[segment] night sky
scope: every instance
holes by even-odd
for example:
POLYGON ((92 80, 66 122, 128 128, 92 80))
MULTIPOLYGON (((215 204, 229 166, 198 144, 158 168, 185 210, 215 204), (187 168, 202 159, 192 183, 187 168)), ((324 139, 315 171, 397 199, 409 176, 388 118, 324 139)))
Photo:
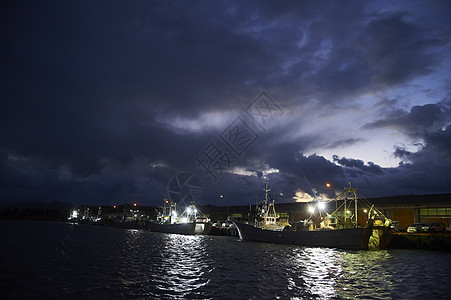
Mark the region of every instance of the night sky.
POLYGON ((67 201, 75 204, 110 205, 136 202, 142 205, 159 205, 164 193, 173 197, 191 195, 201 204, 224 205, 249 205, 262 198, 264 181, 269 181, 276 203, 311 200, 313 188, 321 198, 333 198, 333 189, 342 190, 350 180, 365 198, 401 195, 451 193, 451 1, 439 1, 56 1, 3 1, 1 9, 0 197, 2 204, 26 201, 67 201), (325 187, 326 182, 332 183, 332 190, 325 187))

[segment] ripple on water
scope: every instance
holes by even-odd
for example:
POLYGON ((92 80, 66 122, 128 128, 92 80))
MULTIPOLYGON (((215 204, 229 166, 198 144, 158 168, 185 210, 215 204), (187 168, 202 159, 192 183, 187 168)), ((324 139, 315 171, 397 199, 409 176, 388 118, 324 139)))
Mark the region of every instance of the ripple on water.
POLYGON ((112 228, 41 222, 0 222, 0 226, 3 242, 0 248, 0 279, 3 283, 2 296, 6 299, 211 299, 394 299, 446 299, 451 291, 449 282, 451 259, 449 253, 401 250, 381 251, 345 251, 336 249, 303 247, 244 242, 232 237, 184 236, 112 228))

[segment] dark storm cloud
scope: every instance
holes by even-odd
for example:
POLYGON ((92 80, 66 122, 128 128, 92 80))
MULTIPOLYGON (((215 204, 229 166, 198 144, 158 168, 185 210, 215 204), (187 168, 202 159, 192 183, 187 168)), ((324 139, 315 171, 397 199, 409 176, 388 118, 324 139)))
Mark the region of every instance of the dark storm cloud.
POLYGON ((444 127, 451 122, 451 108, 449 104, 443 103, 438 103, 436 104, 430 104, 419 106, 413 106, 409 112, 401 110, 395 110, 382 117, 382 118, 371 123, 365 125, 364 128, 375 129, 375 128, 394 127, 402 130, 407 135, 415 139, 420 139, 422 138, 435 140, 434 136, 439 135, 444 131, 444 127))
POLYGON ((405 149, 405 147, 401 146, 397 146, 393 154, 395 157, 400 158, 404 160, 408 159, 408 157, 413 153, 405 149))
MULTIPOLYGON (((116 1, 100 2, 78 1, 61 2, 55 1, 2 3, 2 38, 4 46, 1 50, 0 159, 1 197, 10 201, 37 199, 50 201, 67 199, 76 203, 91 202, 117 203, 126 199, 159 201, 170 179, 179 172, 192 172, 201 176, 206 188, 205 201, 220 204, 219 193, 228 193, 227 199, 238 204, 254 200, 265 180, 271 180, 284 195, 291 195, 300 187, 309 189, 303 174, 316 186, 332 181, 344 186, 349 178, 364 183, 373 180, 378 187, 402 173, 412 181, 430 156, 449 158, 449 106, 446 102, 415 106, 409 111, 387 108, 383 117, 366 125, 364 129, 397 128, 424 146, 418 153, 397 148, 393 154, 404 161, 398 169, 390 170, 352 158, 337 158, 332 162, 319 155, 303 156, 314 145, 325 145, 330 149, 366 141, 356 137, 343 138, 327 143, 320 140, 317 132, 299 135, 300 120, 312 103, 329 104, 339 107, 353 106, 354 97, 376 92, 434 72, 446 57, 443 52, 448 42, 449 22, 439 28, 434 22, 420 23, 406 11, 385 12, 368 10, 368 3, 361 1, 330 2, 308 1, 213 2, 209 1, 116 1), (206 113, 219 113, 234 118, 262 90, 269 90, 283 108, 286 119, 259 133, 261 138, 234 166, 253 172, 252 176, 225 173, 218 184, 212 184, 192 158, 222 131, 220 120, 199 121, 206 113)), ((407 179, 399 183, 406 190, 413 186, 407 179)), ((433 164, 441 170, 445 167, 436 160, 433 164)))
POLYGON ((443 192, 447 191, 446 182, 450 180, 449 170, 451 166, 451 124, 451 117, 449 100, 434 104, 429 104, 421 106, 414 106, 409 111, 397 110, 370 124, 365 125, 369 128, 378 128, 385 127, 396 128, 411 138, 413 142, 419 149, 418 151, 407 150, 405 146, 401 145, 396 146, 393 155, 401 159, 400 167, 388 171, 394 175, 392 181, 401 189, 407 191, 415 191, 418 193, 427 193, 428 189, 443 192))
POLYGON ((364 141, 364 139, 360 138, 352 138, 348 139, 336 141, 325 147, 327 149, 331 148, 332 149, 337 148, 343 146, 347 146, 351 145, 364 141))
POLYGON ((309 93, 313 93, 326 102, 334 102, 341 98, 353 96, 361 93, 386 89, 388 87, 405 82, 411 78, 429 74, 440 62, 443 57, 439 51, 440 47, 450 42, 444 36, 436 37, 416 25, 404 20, 403 14, 387 15, 376 15, 370 22, 357 16, 364 16, 361 11, 356 17, 340 14, 341 10, 337 13, 331 10, 328 14, 324 14, 324 20, 312 23, 309 28, 312 40, 309 46, 312 49, 305 51, 311 55, 303 59, 290 70, 295 75, 313 72, 304 83, 313 88, 309 93))
MULTIPOLYGON (((383 169, 379 166, 371 162, 369 162, 366 166, 363 161, 354 159, 340 158, 338 156, 334 156, 333 158, 334 162, 335 162, 349 170, 353 169, 363 173, 379 175, 384 173, 383 169)), ((352 177, 356 177, 355 175, 352 177)))
MULTIPOLYGON (((304 46, 303 53, 288 43, 286 48, 304 54, 295 56, 299 60, 287 68, 291 77, 280 78, 279 82, 289 91, 296 90, 310 98, 315 97, 320 100, 331 103, 363 93, 383 90, 429 74, 435 70, 446 56, 442 48, 450 42, 446 34, 450 26, 431 32, 431 28, 414 23, 404 12, 396 13, 373 14, 369 20, 362 14, 363 6, 356 6, 351 10, 326 9, 315 14, 317 18, 307 26, 310 40, 308 46, 304 46), (345 11, 349 12, 348 18, 345 11)), ((445 181, 450 179, 446 169, 450 167, 449 163, 441 158, 449 151, 448 145, 450 140, 445 131, 436 130, 449 123, 449 109, 442 104, 429 104, 422 106, 414 106, 410 113, 390 108, 382 119, 364 127, 366 129, 379 126, 394 126, 413 138, 423 138, 427 147, 414 156, 405 154, 416 161, 412 164, 403 164, 398 168, 383 168, 372 162, 365 164, 362 160, 335 157, 335 161, 341 168, 323 158, 314 156, 305 157, 301 154, 311 142, 305 139, 295 141, 289 144, 278 142, 278 146, 264 145, 260 148, 272 154, 261 155, 270 166, 281 170, 281 173, 270 175, 274 181, 277 176, 285 177, 285 183, 289 181, 286 177, 298 178, 296 185, 303 187, 300 170, 305 168, 310 182, 319 187, 327 181, 333 181, 338 186, 345 186, 347 181, 352 181, 358 186, 362 186, 367 195, 376 194, 388 196, 398 193, 426 193, 430 191, 445 192, 447 189, 445 181), (302 167, 293 163, 293 158, 297 155, 303 159, 302 167), (427 156, 429 161, 429 166, 425 166, 427 156)), ((282 9, 270 16, 295 15, 282 9)), ((400 149, 396 148, 393 155, 401 155, 400 149)), ((360 142, 364 139, 348 139, 348 141, 360 142)), ((340 140, 329 146, 340 146, 340 140)), ((308 20, 309 14, 301 14, 308 20)), ((285 130, 290 130, 291 124, 285 130)), ((297 36, 298 40, 304 36, 297 36)))
POLYGON ((364 34, 367 36, 364 43, 365 50, 368 54, 368 61, 372 70, 372 81, 377 85, 394 85, 405 81, 413 76, 425 75, 431 72, 433 67, 439 62, 437 55, 432 51, 433 47, 441 46, 446 42, 423 31, 414 24, 408 22, 403 19, 403 14, 397 14, 389 17, 372 21, 364 34))

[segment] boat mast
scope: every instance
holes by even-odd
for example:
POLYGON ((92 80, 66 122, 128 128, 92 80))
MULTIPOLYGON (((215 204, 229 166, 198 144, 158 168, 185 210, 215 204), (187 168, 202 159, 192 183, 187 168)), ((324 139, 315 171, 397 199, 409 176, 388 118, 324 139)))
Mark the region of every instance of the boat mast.
POLYGON ((268 186, 268 182, 265 182, 265 186, 264 190, 265 192, 264 203, 266 206, 269 199, 269 193, 271 190, 268 186))
POLYGON ((355 225, 357 228, 358 224, 358 208, 357 193, 357 189, 352 187, 352 182, 347 182, 349 183, 349 187, 347 188, 345 188, 344 192, 345 198, 344 196, 345 210, 345 225, 346 223, 346 215, 347 213, 346 200, 348 196, 348 194, 352 194, 353 199, 355 204, 355 213, 354 211, 355 217, 355 225))
POLYGON ((269 212, 268 199, 269 201, 269 193, 271 190, 268 186, 268 182, 265 182, 265 189, 264 187, 265 194, 262 205, 263 212, 262 210, 263 216, 263 225, 266 225, 267 223, 267 219, 269 212))

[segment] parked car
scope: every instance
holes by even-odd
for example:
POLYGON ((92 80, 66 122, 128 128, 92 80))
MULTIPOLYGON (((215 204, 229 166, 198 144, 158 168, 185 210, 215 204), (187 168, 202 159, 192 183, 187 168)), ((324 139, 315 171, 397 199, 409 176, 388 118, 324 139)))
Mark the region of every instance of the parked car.
POLYGON ((423 232, 423 227, 427 225, 424 223, 415 223, 411 225, 410 225, 407 230, 408 233, 418 233, 423 232))
POLYGON ((437 233, 435 232, 446 232, 446 227, 444 223, 442 222, 429 222, 431 223, 427 223, 424 227, 423 225, 422 230, 425 232, 437 233))

